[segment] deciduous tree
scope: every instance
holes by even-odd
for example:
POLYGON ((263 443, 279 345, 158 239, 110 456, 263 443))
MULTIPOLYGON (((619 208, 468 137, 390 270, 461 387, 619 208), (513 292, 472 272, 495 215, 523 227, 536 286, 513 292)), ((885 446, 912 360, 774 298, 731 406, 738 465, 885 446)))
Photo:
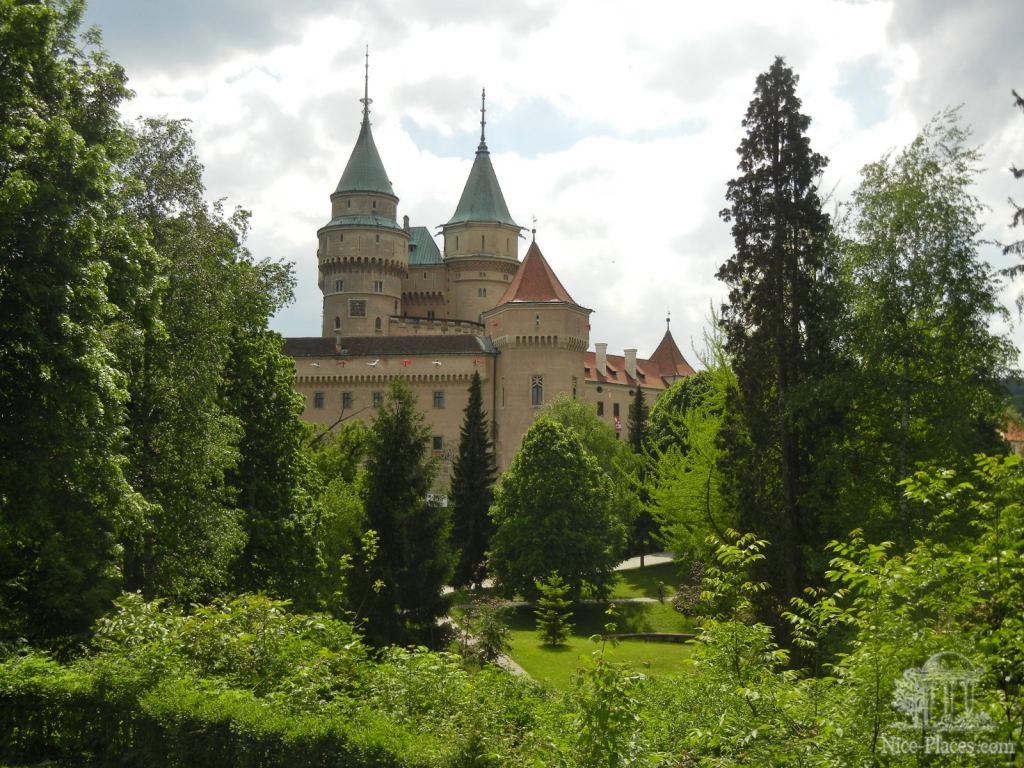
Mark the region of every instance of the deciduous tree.
POLYGON ((611 508, 611 484, 598 462, 585 449, 574 431, 548 418, 540 418, 527 430, 520 448, 498 485, 491 513, 497 526, 489 559, 490 569, 508 594, 518 593, 533 598, 537 593, 536 580, 557 571, 569 586, 572 595, 577 597, 586 585, 598 592, 607 591, 623 542, 626 526, 611 508))
POLYGON ((932 517, 927 511, 909 503, 898 483, 922 466, 939 465, 969 469, 977 452, 998 452, 1004 447, 998 432, 1008 399, 1001 383, 1017 353, 1007 338, 989 329, 992 318, 1006 317, 989 270, 978 254, 981 204, 970 190, 979 171, 979 153, 965 146, 968 134, 951 110, 934 119, 908 147, 867 166, 852 200, 849 235, 844 247, 844 264, 850 283, 852 325, 851 346, 859 365, 853 383, 853 441, 848 465, 854 469, 848 492, 851 517, 867 508, 875 511, 866 528, 908 546, 932 517))
MULTIPOLYGON (((123 70, 108 59, 93 38, 78 38, 82 3, 24 3, 2 0, 0 7, 0 295, 0 637, 23 636, 37 641, 85 631, 120 588, 113 532, 137 501, 123 476, 123 419, 128 387, 109 342, 116 311, 107 283, 112 258, 128 261, 146 249, 139 232, 123 221, 112 200, 118 177, 111 162, 125 156, 130 146, 118 120, 118 106, 128 94, 123 70)), ((137 280, 128 277, 118 300, 129 301, 140 291, 137 280)))

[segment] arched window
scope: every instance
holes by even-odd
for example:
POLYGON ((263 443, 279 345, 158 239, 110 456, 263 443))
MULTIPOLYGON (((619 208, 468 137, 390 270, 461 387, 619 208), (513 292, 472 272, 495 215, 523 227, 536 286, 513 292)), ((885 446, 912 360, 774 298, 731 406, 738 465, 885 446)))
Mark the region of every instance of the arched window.
POLYGON ((531 376, 531 406, 538 406, 543 405, 543 376, 531 376))
POLYGON ((334 326, 335 330, 336 330, 340 329, 341 325, 340 317, 336 316, 334 320, 334 326))
POLYGON ((382 328, 382 321, 380 317, 377 317, 375 321, 375 330, 379 332, 382 328))

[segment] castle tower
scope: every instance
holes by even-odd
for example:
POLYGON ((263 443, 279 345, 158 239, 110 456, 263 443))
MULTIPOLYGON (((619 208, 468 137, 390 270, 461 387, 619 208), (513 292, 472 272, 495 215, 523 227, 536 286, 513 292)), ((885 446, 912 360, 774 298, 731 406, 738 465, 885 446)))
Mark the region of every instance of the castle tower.
POLYGON ((400 314, 402 280, 408 273, 409 234, 396 220, 398 198, 394 193, 373 139, 369 121, 368 58, 367 54, 362 123, 354 148, 335 191, 331 196, 332 218, 318 233, 319 285, 324 295, 322 336, 370 336, 387 334, 389 316, 400 314))
POLYGON ((518 268, 518 240, 521 229, 511 218, 492 165, 485 137, 485 92, 482 92, 481 135, 474 162, 455 213, 442 229, 444 240, 444 258, 450 277, 449 316, 456 319, 480 322, 483 313, 495 306, 497 299, 504 294, 518 268))
POLYGON ((532 423, 541 407, 562 392, 576 398, 582 396, 585 354, 589 344, 589 317, 592 311, 577 304, 562 285, 536 244, 532 243, 514 279, 495 307, 483 313, 486 329, 499 353, 496 363, 495 424, 497 428, 496 447, 499 469, 504 470, 520 444, 522 436, 532 423))

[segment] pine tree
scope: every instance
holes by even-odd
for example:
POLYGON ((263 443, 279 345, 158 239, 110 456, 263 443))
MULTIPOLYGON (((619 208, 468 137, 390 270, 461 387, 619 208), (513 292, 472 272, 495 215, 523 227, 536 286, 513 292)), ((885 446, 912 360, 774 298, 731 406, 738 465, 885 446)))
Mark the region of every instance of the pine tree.
POLYGON ((553 573, 544 581, 537 580, 535 585, 539 595, 535 612, 537 631, 544 644, 556 646, 562 644, 567 639, 573 628, 571 623, 572 613, 570 609, 571 601, 567 596, 570 588, 557 573, 553 573))
POLYGON ((376 555, 371 562, 358 563, 349 582, 350 604, 363 622, 368 642, 379 645, 429 642, 435 636, 436 620, 447 612, 447 602, 441 591, 451 574, 452 559, 448 543, 450 521, 447 508, 426 501, 436 467, 427 455, 429 432, 422 414, 416 410, 414 395, 400 379, 393 379, 388 395, 373 423, 367 459, 367 476, 364 494, 366 528, 376 532, 378 543, 376 555))
POLYGON ((493 487, 497 473, 493 445, 488 432, 486 414, 483 410, 480 375, 474 372, 469 391, 469 401, 465 410, 458 453, 453 469, 450 496, 453 507, 452 549, 459 554, 452 582, 457 586, 483 583, 486 571, 485 559, 494 528, 489 512, 493 497, 493 487))
POLYGON ((811 120, 800 112, 801 103, 795 92, 798 77, 777 57, 770 70, 758 77, 754 95, 742 124, 747 132, 738 149, 740 175, 729 182, 726 196, 731 204, 720 216, 732 224, 735 252, 717 273, 730 289, 722 315, 726 347, 738 378, 738 396, 730 399, 731 410, 743 423, 723 432, 731 496, 738 508, 740 528, 772 539, 765 575, 779 601, 796 594, 808 581, 806 554, 819 540, 818 507, 807 499, 817 482, 814 463, 829 410, 814 396, 821 377, 836 369, 831 347, 838 302, 829 277, 835 272, 829 253, 830 220, 822 210, 816 183, 828 160, 811 150, 806 133, 811 120), (750 439, 728 439, 746 433, 750 439))

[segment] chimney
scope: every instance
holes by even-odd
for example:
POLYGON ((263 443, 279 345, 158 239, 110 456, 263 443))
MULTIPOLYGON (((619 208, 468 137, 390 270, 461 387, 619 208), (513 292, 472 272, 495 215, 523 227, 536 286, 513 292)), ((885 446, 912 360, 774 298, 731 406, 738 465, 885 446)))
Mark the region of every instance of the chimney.
POLYGON ((636 357, 637 349, 624 349, 625 363, 625 369, 629 377, 636 379, 637 374, 636 367, 636 357))
POLYGON ((601 376, 607 375, 607 343, 595 343, 596 360, 595 365, 596 370, 595 373, 601 376))
POLYGON ((403 227, 406 232, 410 231, 409 230, 409 216, 404 214, 403 219, 403 227))

